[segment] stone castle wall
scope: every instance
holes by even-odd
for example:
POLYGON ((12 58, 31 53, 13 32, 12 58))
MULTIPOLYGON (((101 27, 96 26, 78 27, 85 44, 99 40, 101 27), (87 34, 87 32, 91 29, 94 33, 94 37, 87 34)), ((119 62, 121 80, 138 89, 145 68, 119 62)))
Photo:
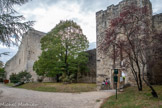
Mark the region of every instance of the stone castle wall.
POLYGON ((88 53, 88 63, 87 64, 89 72, 86 72, 81 75, 78 79, 78 82, 85 83, 96 83, 96 49, 91 49, 93 50, 89 50, 85 52, 88 53))
MULTIPOLYGON (((21 44, 19 47, 19 49, 16 55, 6 63, 5 68, 6 73, 7 71, 7 79, 9 79, 10 75, 13 73, 18 73, 26 70, 28 72, 32 75, 32 79, 37 82, 38 76, 34 70, 33 72, 33 66, 35 61, 39 59, 38 58, 41 54, 41 45, 40 41, 43 36, 45 36, 45 33, 39 31, 33 30, 31 30, 24 34, 24 35, 22 39, 21 44)), ((86 51, 89 55, 89 59, 88 66, 90 71, 84 74, 83 73, 79 79, 78 77, 78 82, 95 83, 96 81, 96 51, 95 49, 93 50, 86 51)), ((47 82, 56 82, 56 78, 47 77, 42 81, 47 82)))
POLYGON ((7 71, 7 79, 9 79, 10 75, 13 73, 18 73, 26 70, 28 72, 32 75, 33 80, 35 81, 37 80, 37 76, 35 72, 33 70, 33 66, 34 62, 38 59, 38 57, 41 53, 41 46, 40 42, 41 36, 42 38, 45 34, 45 33, 34 30, 31 30, 24 34, 24 35, 22 39, 21 46, 20 44, 19 49, 16 55, 6 63, 5 68, 6 73, 7 71))
MULTIPOLYGON (((113 61, 110 57, 109 59, 108 53, 104 54, 103 52, 99 51, 99 47, 101 44, 105 36, 105 31, 109 26, 111 18, 112 19, 120 15, 121 8, 127 4, 132 3, 132 1, 137 5, 139 6, 143 6, 147 5, 149 7, 150 11, 150 20, 152 17, 152 8, 151 4, 149 0, 122 0, 124 1, 121 2, 117 5, 113 5, 109 6, 106 10, 102 10, 96 13, 96 25, 97 45, 97 49, 95 50, 86 51, 90 54, 89 59, 88 67, 90 67, 90 73, 84 74, 86 75, 81 75, 81 78, 77 80, 79 81, 77 82, 96 82, 98 87, 98 89, 100 89, 102 81, 107 78, 109 78, 112 83, 110 84, 113 84, 113 61)), ((36 81, 38 76, 36 74, 33 70, 33 66, 34 62, 39 58, 37 57, 41 54, 41 50, 40 39, 46 34, 35 30, 30 30, 32 31, 27 32, 23 38, 21 44, 17 53, 13 58, 6 63, 5 69, 7 73, 7 78, 8 80, 11 73, 18 73, 22 71, 26 70, 31 73, 34 80, 36 81)), ((152 21, 153 25, 158 31, 162 30, 162 14, 158 14, 153 16, 153 20, 152 21)), ((124 71, 124 72, 126 76, 125 82, 128 83, 135 84, 135 82, 131 72, 129 71, 124 71)), ((46 78, 45 81, 49 81, 55 79, 53 78, 46 78)), ((156 73, 156 76, 159 76, 159 73, 156 73)), ((115 67, 120 69, 120 66, 115 67)), ((154 76, 152 79, 156 79, 154 76)))
MULTIPOLYGON (((162 58, 161 54, 162 56, 162 51, 158 50, 160 51, 155 53, 157 54, 155 55, 159 55, 154 59, 154 66, 152 67, 153 66, 148 66, 152 68, 149 69, 149 74, 148 72, 149 76, 149 80, 151 84, 162 84, 162 71, 161 73, 162 69, 162 58)), ((162 13, 160 14, 154 15, 153 18, 153 26, 159 33, 162 32, 162 13)))
POLYGON ((162 32, 162 13, 160 14, 154 15, 153 18, 153 25, 156 29, 156 30, 160 32, 161 30, 162 32))
MULTIPOLYGON (((96 13, 96 25, 97 43, 97 73, 97 77, 96 81, 98 89, 100 89, 102 81, 106 79, 107 78, 109 78, 111 86, 112 88, 113 84, 113 60, 109 57, 109 53, 106 54, 101 51, 99 51, 99 47, 102 43, 103 40, 105 36, 105 30, 109 27, 110 21, 114 18, 118 17, 123 7, 128 4, 132 3, 132 2, 138 6, 143 6, 147 5, 149 7, 150 15, 150 20, 152 16, 152 9, 151 2, 148 0, 123 0, 117 5, 112 5, 106 8, 108 9, 104 10, 102 10, 96 13)), ((130 71, 122 71, 124 72, 126 77, 125 82, 125 83, 129 83, 133 85, 135 84, 135 80, 134 80, 133 76, 130 71)), ((120 65, 118 65, 114 68, 120 68, 120 65)), ((119 61, 115 61, 119 64, 121 62, 119 61)))

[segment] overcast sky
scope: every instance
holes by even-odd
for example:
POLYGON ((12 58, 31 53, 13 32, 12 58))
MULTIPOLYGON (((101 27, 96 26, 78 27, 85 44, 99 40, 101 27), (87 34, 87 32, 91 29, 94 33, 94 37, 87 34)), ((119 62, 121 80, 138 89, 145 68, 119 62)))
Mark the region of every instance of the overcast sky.
MULTIPOLYGON (((96 42, 96 26, 95 13, 100 10, 104 10, 108 7, 107 6, 114 4, 118 4, 118 3, 123 0, 33 0, 21 6, 15 6, 15 8, 20 15, 24 15, 24 16, 28 22, 28 20, 36 21, 34 26, 34 29, 47 33, 48 32, 53 28, 61 21, 59 20, 71 20, 75 21, 78 25, 80 25, 82 29, 84 34, 87 36, 89 41, 92 42, 96 42)), ((0 53, 5 51, 10 52, 9 56, 2 56, 0 59, 5 62, 11 58, 16 53, 18 48, 16 47, 11 47, 10 49, 2 46, 0 46, 0 53)), ((162 5, 161 7, 162 0, 151 0, 154 14, 157 14, 162 12, 162 5)))

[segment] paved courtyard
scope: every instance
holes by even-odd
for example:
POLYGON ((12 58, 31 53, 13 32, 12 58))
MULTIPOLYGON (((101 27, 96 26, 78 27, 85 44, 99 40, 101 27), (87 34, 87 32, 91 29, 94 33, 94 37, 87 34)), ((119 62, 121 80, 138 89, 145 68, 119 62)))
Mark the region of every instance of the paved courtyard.
POLYGON ((114 94, 116 92, 114 91, 96 91, 92 92, 76 93, 59 93, 43 92, 28 90, 16 88, 7 87, 2 84, 0 84, 0 108, 99 108, 104 99, 114 94))

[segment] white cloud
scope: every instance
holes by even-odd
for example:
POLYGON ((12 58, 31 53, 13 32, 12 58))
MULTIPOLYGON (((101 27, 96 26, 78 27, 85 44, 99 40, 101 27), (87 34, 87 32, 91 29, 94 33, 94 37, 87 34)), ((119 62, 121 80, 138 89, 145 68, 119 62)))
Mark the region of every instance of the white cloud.
POLYGON ((32 20, 36 21, 35 25, 34 26, 35 29, 45 32, 49 32, 54 26, 60 22, 60 20, 73 20, 79 24, 82 28, 83 29, 83 33, 87 36, 89 40, 91 40, 95 41, 95 38, 93 39, 92 40, 92 35, 94 35, 93 37, 95 37, 95 34, 91 34, 88 32, 86 31, 92 31, 91 25, 94 24, 93 29, 94 32, 95 30, 95 13, 92 13, 88 14, 84 12, 81 11, 80 8, 79 4, 74 3, 67 5, 67 2, 63 1, 61 2, 58 3, 60 4, 50 6, 45 8, 37 7, 31 10, 30 9, 26 10, 22 10, 19 7, 18 11, 21 10, 21 15, 22 14, 25 15, 28 20, 32 20), (89 28, 91 29, 89 30, 85 30, 89 28), (91 15, 94 14, 93 16, 91 15), (31 18, 33 19, 30 19, 31 18))
MULTIPOLYGON (((95 42, 96 40, 96 29, 95 12, 99 11, 99 10, 103 9, 105 10, 107 5, 116 4, 123 0, 102 0, 104 1, 92 0, 87 1, 85 0, 71 0, 73 1, 65 0, 59 0, 61 1, 56 0, 50 1, 52 0, 47 0, 47 2, 40 0, 34 0, 20 7, 17 7, 17 11, 19 12, 27 18, 27 20, 32 20, 36 21, 34 28, 37 30, 45 32, 49 32, 53 27, 61 21, 59 20, 69 20, 69 19, 73 20, 79 24, 83 30, 83 33, 87 36, 89 41, 91 42, 95 42), (38 5, 34 7, 33 5, 37 3, 38 5), (32 8, 28 7, 31 6, 32 8)), ((153 4, 153 9, 154 13, 158 13, 160 8, 161 11, 162 10, 160 4, 159 5, 160 0, 151 0, 153 4)))
POLYGON ((160 0, 151 0, 152 4, 153 12, 155 14, 161 13, 162 11, 162 6, 161 5, 162 1, 160 0))
POLYGON ((0 45, 0 53, 9 52, 8 55, 1 55, 0 60, 4 62, 5 63, 10 59, 17 53, 18 49, 18 47, 17 46, 13 46, 9 48, 4 46, 0 45))
MULTIPOLYGON (((59 20, 73 20, 78 24, 80 25, 83 31, 83 33, 87 36, 89 41, 91 42, 95 42, 96 40, 96 28, 95 13, 103 9, 104 11, 109 5, 118 3, 123 0, 101 0, 103 1, 97 0, 33 0, 21 6, 15 6, 16 9, 22 16, 23 14, 26 19, 27 20, 31 20, 36 21, 34 28, 37 30, 45 32, 49 32, 53 27, 61 21, 59 20)), ((2 60, 5 61, 12 57, 16 52, 18 48, 16 47, 11 47, 10 49, 0 46, 0 52, 6 51, 10 51, 11 53, 10 55, 0 59, 4 59, 2 60)), ((151 0, 153 8, 153 12, 156 13, 162 12, 161 1, 162 0, 151 0)))
POLYGON ((89 41, 92 42, 96 41, 95 22, 95 12, 89 11, 91 12, 88 12, 82 11, 80 5, 75 2, 67 5, 67 2, 63 1, 61 1, 56 5, 52 5, 49 7, 44 8, 40 7, 37 7, 33 9, 21 10, 21 8, 17 8, 17 11, 20 11, 20 14, 22 14, 29 20, 33 20, 37 22, 35 23, 34 27, 37 31, 38 30, 45 32, 49 32, 54 26, 60 22, 60 20, 73 20, 78 24, 80 25, 83 30, 83 33, 87 36, 89 41))

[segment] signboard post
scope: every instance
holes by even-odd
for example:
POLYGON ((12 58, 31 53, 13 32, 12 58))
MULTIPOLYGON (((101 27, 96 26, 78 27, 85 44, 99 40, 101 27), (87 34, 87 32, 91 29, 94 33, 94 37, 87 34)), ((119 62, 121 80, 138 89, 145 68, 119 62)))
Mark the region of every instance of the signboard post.
POLYGON ((118 74, 118 69, 114 69, 114 74, 118 74))
POLYGON ((117 98, 117 88, 118 76, 118 69, 114 69, 114 82, 116 85, 116 100, 117 98))

